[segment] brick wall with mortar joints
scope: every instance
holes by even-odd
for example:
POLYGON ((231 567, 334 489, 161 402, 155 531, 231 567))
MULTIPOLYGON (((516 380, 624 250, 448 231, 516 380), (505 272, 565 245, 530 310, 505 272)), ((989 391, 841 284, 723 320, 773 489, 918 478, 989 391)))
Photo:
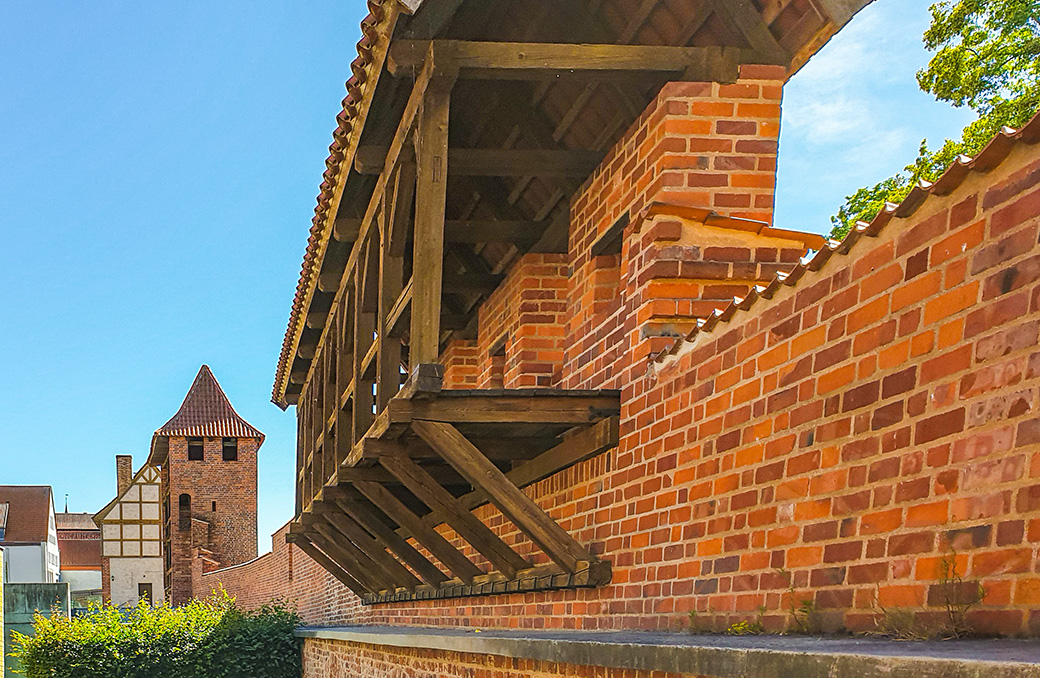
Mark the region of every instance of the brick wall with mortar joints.
POLYGON ((193 547, 208 549, 222 565, 231 565, 251 560, 257 556, 257 439, 239 438, 237 461, 222 461, 222 438, 204 438, 204 461, 187 460, 187 437, 170 437, 169 453, 164 476, 169 496, 171 517, 172 602, 179 605, 197 595, 192 586, 193 547), (194 524, 192 530, 179 530, 179 496, 188 493, 191 497, 192 517, 209 524, 208 530, 194 524), (216 511, 211 510, 216 501, 216 511))
MULTIPOLYGON (((479 311, 478 338, 472 348, 476 361, 476 379, 463 381, 466 386, 459 386, 457 378, 446 379, 446 388, 509 388, 558 387, 561 378, 565 333, 562 317, 566 309, 567 256, 559 254, 526 254, 507 271, 506 278, 482 305, 479 311), (505 356, 493 356, 491 351, 503 341, 505 356)), ((453 342, 442 356, 448 374, 459 353, 458 342, 453 342)), ((467 345, 467 361, 473 357, 467 345)))
MULTIPOLYGON (((553 478, 528 490, 585 543, 614 562, 614 581, 600 589, 353 608, 344 602, 325 623, 352 621, 493 626, 673 629, 692 608, 717 610, 720 624, 751 615, 764 604, 771 629, 785 623, 787 580, 777 569, 791 571, 799 596, 812 595, 831 626, 864 627, 875 595, 887 606, 912 606, 928 614, 942 596, 936 569, 952 545, 960 574, 981 579, 989 594, 971 618, 983 630, 1006 634, 1037 631, 1040 583, 1034 564, 1040 532, 1036 410, 1040 358, 1034 358, 1040 324, 1038 231, 1040 163, 1034 150, 1022 145, 995 172, 972 175, 952 196, 931 198, 913 218, 893 221, 876 239, 863 238, 847 256, 835 255, 827 265, 685 348, 681 356, 634 380, 624 399, 621 447, 568 473, 611 460, 582 480, 568 481, 569 491, 552 494, 553 478)), ((481 509, 480 516, 493 523, 492 510, 481 509)))
POLYGON ((782 88, 786 73, 774 67, 744 66, 738 83, 668 83, 593 174, 571 204, 569 315, 567 319, 570 342, 566 353, 563 385, 567 388, 621 388, 632 376, 633 363, 626 345, 636 327, 631 297, 633 275, 626 265, 631 241, 626 237, 619 262, 591 254, 599 237, 626 214, 633 222, 642 210, 657 201, 712 209, 727 216, 755 219, 771 223, 782 88))
POLYGON ((483 678, 511 678, 518 676, 533 678, 697 678, 696 674, 685 674, 602 668, 489 655, 429 650, 405 649, 319 639, 306 639, 303 652, 304 675, 310 678, 339 678, 343 676, 394 676, 398 678, 425 678, 429 676, 448 678, 479 676, 483 678))

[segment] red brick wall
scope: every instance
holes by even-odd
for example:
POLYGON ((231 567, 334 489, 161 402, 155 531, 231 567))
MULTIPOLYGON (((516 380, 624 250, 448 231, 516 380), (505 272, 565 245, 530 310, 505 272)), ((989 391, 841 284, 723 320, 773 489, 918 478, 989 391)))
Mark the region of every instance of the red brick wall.
MULTIPOLYGON (((677 354, 657 364, 635 359, 638 303, 617 303, 594 292, 596 272, 588 255, 594 224, 607 226, 629 201, 624 190, 602 204, 603 218, 575 218, 568 293, 575 314, 566 328, 562 384, 570 387, 614 385, 624 390, 620 447, 528 488, 528 493, 581 542, 614 564, 613 581, 598 589, 381 605, 363 608, 302 555, 294 556, 291 591, 308 621, 330 624, 345 622, 537 628, 676 629, 696 609, 703 624, 722 625, 763 612, 768 629, 789 625, 790 592, 816 603, 828 628, 868 629, 873 603, 916 610, 923 618, 940 613, 945 595, 938 572, 944 559, 955 564, 958 576, 982 582, 987 596, 968 618, 981 631, 1008 634, 1040 632, 1040 576, 1035 565, 1040 537, 1040 351, 1040 200, 1038 147, 1019 143, 996 169, 972 173, 949 195, 929 197, 909 218, 895 218, 874 237, 866 237, 775 293, 681 346, 677 354)), ((487 506, 477 514, 525 554, 530 546, 487 506)), ((272 566, 262 559, 257 564, 208 576, 211 583, 272 566)), ((635 262, 631 235, 621 258, 635 262)), ((272 596, 286 591, 273 574, 272 596)), ((494 341, 491 323, 479 342, 494 341)), ((285 566, 284 546, 273 557, 285 566)), ((517 293, 506 282, 501 297, 517 293)), ((617 284, 605 273, 598 282, 617 284)))
POLYGON ((258 439, 239 438, 238 461, 222 461, 222 438, 204 438, 204 461, 188 461, 187 456, 187 437, 172 437, 169 442, 169 457, 164 469, 164 493, 168 493, 170 517, 170 542, 164 545, 171 555, 171 603, 180 605, 198 594, 192 587, 193 548, 202 547, 213 553, 212 557, 224 566, 250 561, 257 556, 257 461, 258 439), (179 510, 178 501, 182 493, 190 494, 192 517, 204 523, 193 524, 190 530, 181 530, 178 521, 179 510))
POLYGON ((365 676, 390 675, 400 678, 425 678, 432 676, 447 678, 467 678, 474 675, 483 678, 511 678, 517 676, 537 676, 541 678, 573 678, 577 676, 603 678, 697 678, 696 674, 684 674, 587 667, 562 663, 432 650, 410 650, 324 640, 307 640, 303 653, 304 675, 310 678, 339 678, 343 676, 365 676))
POLYGON ((628 349, 636 323, 635 276, 628 264, 634 259, 628 237, 620 257, 592 256, 593 247, 604 232, 626 214, 635 225, 641 212, 655 201, 711 209, 723 215, 771 222, 782 89, 787 74, 781 67, 743 66, 739 83, 669 83, 608 155, 572 202, 569 254, 571 268, 567 329, 570 339, 565 357, 564 388, 621 388, 630 378, 635 358, 628 349))

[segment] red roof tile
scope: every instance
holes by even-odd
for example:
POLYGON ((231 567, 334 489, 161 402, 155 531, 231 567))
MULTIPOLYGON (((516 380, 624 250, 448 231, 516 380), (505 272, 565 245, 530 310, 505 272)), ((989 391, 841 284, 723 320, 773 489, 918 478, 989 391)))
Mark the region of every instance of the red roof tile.
POLYGON ((198 437, 227 437, 264 439, 264 434, 244 420, 234 409, 208 366, 204 364, 198 373, 179 410, 166 424, 156 431, 153 437, 153 450, 157 439, 175 436, 198 437))
POLYGON ((56 528, 59 532, 65 530, 93 530, 95 531, 99 529, 94 522, 91 513, 73 513, 59 512, 55 514, 56 528))
POLYGON ((52 491, 50 486, 0 486, 0 504, 9 504, 3 544, 22 543, 38 543, 48 541, 49 519, 52 503, 52 491))
POLYGON ((99 539, 59 539, 58 544, 62 570, 74 570, 95 569, 100 570, 102 565, 102 553, 101 546, 103 542, 99 539))

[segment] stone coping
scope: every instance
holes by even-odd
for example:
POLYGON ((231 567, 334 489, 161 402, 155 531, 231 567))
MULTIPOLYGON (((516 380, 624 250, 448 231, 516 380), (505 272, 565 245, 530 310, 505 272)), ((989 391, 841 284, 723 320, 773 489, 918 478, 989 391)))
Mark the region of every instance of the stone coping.
POLYGON ((302 627, 296 631, 299 637, 359 643, 368 645, 502 656, 581 665, 710 676, 714 678, 1040 678, 1040 641, 1007 639, 923 642, 905 642, 866 638, 813 638, 794 636, 729 637, 640 632, 588 631, 528 631, 456 629, 392 626, 349 626, 341 627, 302 627))

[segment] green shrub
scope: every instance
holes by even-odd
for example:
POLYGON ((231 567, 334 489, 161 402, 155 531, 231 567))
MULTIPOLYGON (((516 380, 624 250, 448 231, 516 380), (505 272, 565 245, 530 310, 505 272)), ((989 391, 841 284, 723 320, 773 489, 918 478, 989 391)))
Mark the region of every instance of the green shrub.
POLYGON ((235 608, 233 599, 221 590, 209 599, 174 608, 166 604, 155 606, 143 603, 127 613, 108 605, 93 607, 88 614, 70 619, 36 616, 33 637, 16 634, 14 654, 23 662, 22 671, 27 678, 229 678, 239 676, 255 676, 259 678, 297 678, 301 673, 300 646, 292 631, 300 621, 295 613, 280 605, 268 605, 256 611, 244 612, 235 608))

